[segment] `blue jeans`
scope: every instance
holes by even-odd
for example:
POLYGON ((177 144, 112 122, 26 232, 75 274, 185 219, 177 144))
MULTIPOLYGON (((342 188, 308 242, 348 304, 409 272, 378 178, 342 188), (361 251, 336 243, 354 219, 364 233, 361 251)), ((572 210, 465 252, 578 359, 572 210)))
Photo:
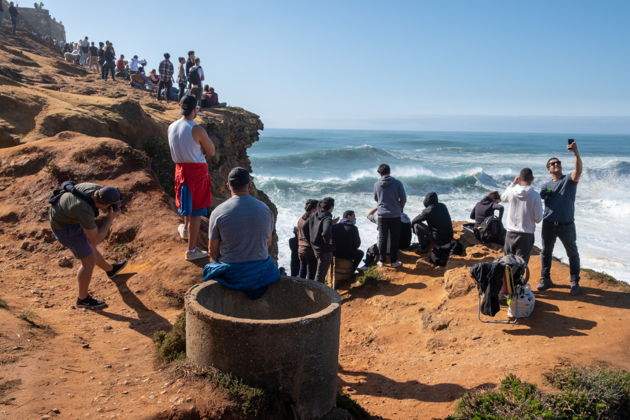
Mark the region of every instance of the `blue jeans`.
POLYGON ((551 279, 550 275, 552 260, 552 255, 556 239, 560 239, 566 251, 569 260, 571 283, 578 283, 580 278, 580 260, 576 241, 577 237, 574 223, 564 224, 555 224, 552 222, 543 221, 542 230, 542 236, 543 248, 541 256, 541 277, 545 279, 551 279))

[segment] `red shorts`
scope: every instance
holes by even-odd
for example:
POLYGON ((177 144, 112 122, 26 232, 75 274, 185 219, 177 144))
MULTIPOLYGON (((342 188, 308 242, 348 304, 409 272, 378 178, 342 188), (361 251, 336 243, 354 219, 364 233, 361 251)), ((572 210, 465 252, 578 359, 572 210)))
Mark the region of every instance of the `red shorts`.
POLYGON ((212 203, 210 175, 208 171, 208 167, 207 163, 176 163, 175 172, 175 194, 176 206, 181 209, 184 204, 180 199, 180 190, 184 184, 192 197, 192 210, 196 210, 210 207, 212 203))

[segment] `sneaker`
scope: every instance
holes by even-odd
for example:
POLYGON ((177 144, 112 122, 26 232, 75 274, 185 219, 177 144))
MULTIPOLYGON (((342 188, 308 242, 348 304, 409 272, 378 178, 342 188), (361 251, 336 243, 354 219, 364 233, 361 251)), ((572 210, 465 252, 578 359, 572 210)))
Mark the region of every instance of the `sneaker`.
POLYGON ((78 308, 95 309, 100 309, 106 307, 107 305, 104 301, 95 299, 88 295, 86 298, 82 299, 77 298, 76 305, 74 305, 78 308))
POLYGON ((367 265, 363 265, 363 266, 357 268, 357 271, 362 272, 363 272, 367 271, 369 267, 367 265))
POLYGON ((113 269, 111 271, 107 272, 107 274, 110 279, 115 277, 127 264, 127 260, 124 260, 118 263, 112 264, 113 269))
POLYGON ((540 291, 544 291, 554 286, 554 285, 550 279, 542 278, 541 278, 539 283, 537 286, 537 290, 540 291))
POLYGON ((186 240, 188 239, 188 230, 185 229, 185 224, 180 224, 177 229, 181 239, 186 240))
POLYGON ((380 261, 378 261, 377 264, 378 267, 382 267, 384 266, 384 262, 380 261))
POLYGON ((391 264, 392 269, 393 268, 398 268, 402 266, 402 265, 401 261, 397 261, 391 264))
POLYGON ((194 260, 206 258, 208 257, 208 253, 204 251, 196 250, 188 250, 185 255, 185 259, 188 261, 192 261, 194 260))
POLYGON ((575 282, 572 282, 571 285, 570 289, 570 293, 572 296, 576 296, 580 295, 580 288, 579 283, 575 282))

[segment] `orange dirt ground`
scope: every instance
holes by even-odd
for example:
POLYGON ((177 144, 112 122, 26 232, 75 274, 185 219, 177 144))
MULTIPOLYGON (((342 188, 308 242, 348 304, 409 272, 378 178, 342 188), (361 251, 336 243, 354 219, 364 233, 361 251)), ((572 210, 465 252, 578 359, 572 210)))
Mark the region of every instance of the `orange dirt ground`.
MULTIPOLYGON (((179 222, 169 199, 129 145, 143 143, 134 137, 136 120, 150 131, 174 117, 174 106, 164 107, 146 94, 129 88, 125 83, 111 84, 62 62, 33 39, 9 37, 5 29, 0 42, 0 132, 0 217, 0 419, 78 418, 239 418, 239 411, 223 391, 210 386, 171 378, 166 370, 156 367, 151 337, 156 330, 169 329, 181 309, 181 294, 201 278, 200 266, 183 261, 184 244, 174 231, 179 222), (113 232, 101 249, 110 260, 129 256, 130 264, 114 282, 97 269, 91 288, 95 296, 106 299, 110 307, 98 313, 76 309, 76 267, 65 267, 70 253, 53 241, 46 219, 46 198, 59 179, 67 174, 121 187, 127 196, 129 211, 114 223, 113 232), (148 120, 131 104, 125 103, 137 116, 126 122, 119 104, 128 97, 135 98, 155 121, 148 120), (97 122, 98 132, 83 132, 95 124, 84 124, 82 117, 97 122), (81 133, 57 133, 59 124, 81 133), (21 79, 15 77, 15 69, 22 70, 21 79), (97 137, 113 136, 126 142, 97 137), (82 153, 95 160, 84 161, 82 153), (8 111, 19 106, 20 112, 8 111)), ((555 261, 553 277, 558 287, 537 295, 535 314, 516 325, 481 324, 477 318, 477 293, 468 271, 474 263, 499 257, 501 251, 464 240, 469 246, 465 257, 453 257, 446 268, 433 268, 412 252, 404 252, 402 270, 382 269, 391 281, 339 290, 343 297, 339 386, 374 415, 390 419, 427 419, 451 414, 457 399, 469 390, 495 386, 510 371, 525 380, 542 383, 542 373, 565 359, 580 365, 601 361, 629 370, 630 330, 626 324, 630 299, 627 287, 604 284, 583 275, 581 297, 568 295, 568 268, 555 261)), ((539 257, 533 256, 530 264, 533 274, 539 271, 539 257)), ((506 317, 504 308, 496 318, 506 317)))

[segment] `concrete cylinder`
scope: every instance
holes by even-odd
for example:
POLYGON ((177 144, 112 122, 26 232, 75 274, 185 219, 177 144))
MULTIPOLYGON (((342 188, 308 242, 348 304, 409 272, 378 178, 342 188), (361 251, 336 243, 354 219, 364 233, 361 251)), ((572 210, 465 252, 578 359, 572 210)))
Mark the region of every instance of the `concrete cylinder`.
POLYGON ((315 419, 323 416, 333 408, 336 400, 340 321, 340 297, 335 291, 318 282, 291 277, 282 277, 279 281, 271 285, 261 299, 251 300, 244 293, 227 288, 214 281, 209 281, 194 286, 186 293, 186 349, 188 360, 202 366, 211 366, 244 379, 252 384, 286 393, 293 399, 296 414, 302 419, 315 419))

